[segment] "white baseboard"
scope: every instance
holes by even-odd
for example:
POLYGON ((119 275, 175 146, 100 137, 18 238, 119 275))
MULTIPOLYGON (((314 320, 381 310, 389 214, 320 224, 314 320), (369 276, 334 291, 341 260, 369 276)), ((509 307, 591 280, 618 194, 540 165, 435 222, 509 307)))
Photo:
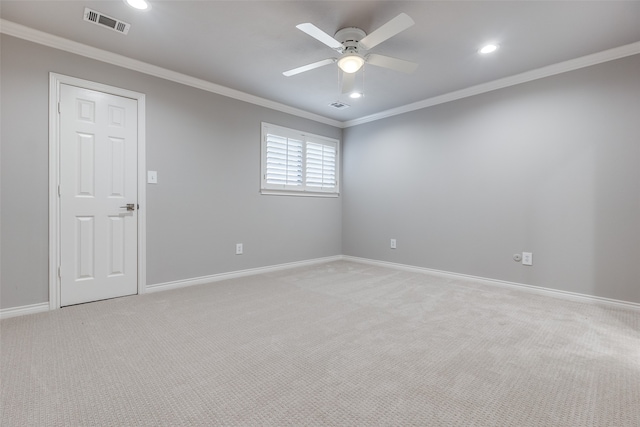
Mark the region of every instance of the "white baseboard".
MULTIPOLYGON (((314 259, 269 266, 223 273, 207 276, 150 285, 146 286, 145 292, 148 293, 180 288, 184 287, 230 279, 289 269, 341 260, 342 255, 314 259)), ((8 318, 37 313, 45 312, 50 310, 49 301, 43 303, 0 309, 0 319, 8 318)))
MULTIPOLYGON (((149 293, 185 287, 248 276, 342 260, 355 262, 401 270, 429 274, 448 278, 461 279, 510 288, 516 288, 538 294, 577 301, 602 304, 640 311, 640 304, 636 303, 547 288, 519 283, 481 277, 389 262, 343 255, 333 256, 269 266, 216 274, 207 276, 155 284, 146 286, 145 292, 149 293)), ((50 311, 49 301, 30 305, 0 309, 0 319, 50 311)))
POLYGON ((236 278, 249 276, 277 271, 306 266, 336 261, 343 259, 342 255, 327 257, 301 261, 269 266, 236 271, 216 274, 207 276, 162 283, 147 285, 146 289, 146 293, 161 291, 203 284, 236 278))
POLYGON ((0 319, 4 319, 19 316, 44 312, 49 311, 49 302, 43 302, 45 303, 40 303, 10 308, 0 309, 0 319))
POLYGON ((629 302, 584 294, 559 290, 537 286, 475 276, 438 270, 427 268, 389 262, 343 255, 342 259, 346 261, 350 261, 372 265, 397 269, 407 271, 429 274, 447 278, 468 280, 490 285, 514 288, 552 297, 590 303, 595 303, 640 311, 640 303, 629 302))

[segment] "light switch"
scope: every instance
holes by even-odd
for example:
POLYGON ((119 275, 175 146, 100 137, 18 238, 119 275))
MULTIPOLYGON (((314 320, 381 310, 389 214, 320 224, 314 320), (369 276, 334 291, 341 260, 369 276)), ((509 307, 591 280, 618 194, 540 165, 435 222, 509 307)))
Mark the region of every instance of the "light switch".
POLYGON ((148 183, 151 184, 157 184, 157 171, 148 171, 148 183))

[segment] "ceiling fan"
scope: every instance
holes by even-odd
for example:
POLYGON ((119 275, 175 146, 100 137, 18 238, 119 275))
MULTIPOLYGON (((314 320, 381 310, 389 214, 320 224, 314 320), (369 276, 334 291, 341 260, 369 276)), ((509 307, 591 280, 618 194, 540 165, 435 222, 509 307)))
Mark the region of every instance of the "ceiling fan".
POLYGON ((417 68, 418 64, 408 61, 378 54, 365 52, 412 26, 414 22, 407 14, 401 13, 368 35, 361 28, 349 27, 341 29, 332 37, 311 23, 298 24, 297 28, 333 49, 341 55, 337 58, 329 58, 283 72, 286 77, 291 76, 330 64, 336 63, 342 71, 342 93, 352 92, 355 82, 355 74, 365 63, 406 73, 411 73, 417 68))

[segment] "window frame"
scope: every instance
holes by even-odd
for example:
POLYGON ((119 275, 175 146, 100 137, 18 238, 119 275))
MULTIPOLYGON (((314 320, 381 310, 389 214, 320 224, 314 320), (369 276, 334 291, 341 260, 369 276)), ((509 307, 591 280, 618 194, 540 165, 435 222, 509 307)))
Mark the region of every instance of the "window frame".
POLYGON ((262 122, 261 127, 261 179, 260 190, 261 194, 270 195, 286 195, 301 196, 324 197, 338 197, 340 193, 340 140, 314 134, 269 123, 262 122), (267 171, 268 167, 267 156, 268 135, 300 141, 302 142, 302 166, 300 174, 302 181, 300 185, 275 184, 267 182, 267 171), (318 144, 324 147, 332 147, 335 151, 335 187, 325 187, 312 185, 308 185, 307 180, 308 144, 318 144))

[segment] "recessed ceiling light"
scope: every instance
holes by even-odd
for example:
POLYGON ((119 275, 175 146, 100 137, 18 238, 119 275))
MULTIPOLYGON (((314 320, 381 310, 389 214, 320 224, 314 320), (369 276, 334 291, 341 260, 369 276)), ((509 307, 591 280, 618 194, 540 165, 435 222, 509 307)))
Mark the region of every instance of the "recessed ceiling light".
POLYGON ((349 96, 351 97, 349 98, 357 99, 362 97, 363 95, 362 93, 358 92, 352 92, 349 96))
POLYGON ((125 3, 130 6, 136 9, 141 10, 149 10, 151 6, 150 5, 146 0, 124 0, 125 3))
POLYGON ((495 51, 498 49, 498 45, 494 44, 487 44, 478 51, 483 54, 487 54, 495 51))

